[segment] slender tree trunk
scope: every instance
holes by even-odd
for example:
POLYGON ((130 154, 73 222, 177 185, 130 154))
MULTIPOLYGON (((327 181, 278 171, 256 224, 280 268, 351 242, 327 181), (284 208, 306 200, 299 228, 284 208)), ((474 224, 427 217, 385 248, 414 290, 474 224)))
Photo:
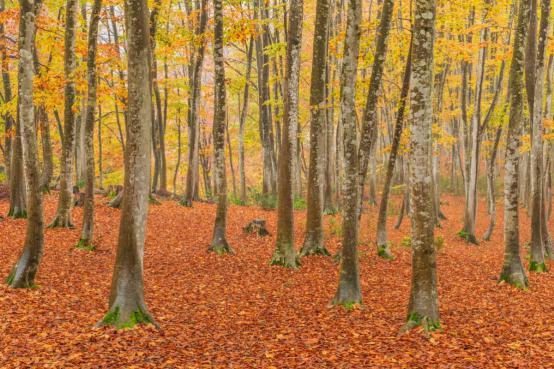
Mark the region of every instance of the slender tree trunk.
POLYGON ((37 108, 38 120, 40 128, 42 144, 43 165, 42 170, 41 187, 44 192, 49 192, 53 174, 54 166, 53 161, 52 140, 51 142, 48 114, 44 106, 42 105, 37 108))
POLYGON ((248 114, 249 91, 250 85, 250 80, 252 65, 254 45, 254 39, 252 36, 249 42, 247 56, 247 61, 245 83, 242 108, 240 112, 239 123, 239 160, 240 192, 240 199, 242 204, 246 204, 247 202, 246 181, 244 143, 244 133, 246 121, 248 114))
POLYGON ((434 234, 435 220, 432 212, 431 165, 432 145, 431 147, 433 111, 432 100, 433 76, 433 56, 435 32, 435 0, 416 0, 415 14, 411 80, 411 111, 413 118, 410 127, 410 199, 411 203, 410 207, 412 226, 412 283, 406 324, 401 331, 408 330, 420 325, 427 330, 433 330, 440 327, 439 308, 436 272, 436 260, 434 244, 434 234))
POLYGON ((307 222, 304 243, 300 251, 301 256, 317 254, 330 255, 324 244, 323 225, 323 193, 324 185, 323 180, 324 152, 326 136, 325 121, 327 109, 326 105, 325 80, 327 66, 328 30, 330 14, 330 0, 317 0, 316 15, 313 46, 313 61, 311 77, 310 106, 310 162, 308 178, 307 207, 307 222))
POLYGON ((224 35, 223 26, 223 0, 214 0, 214 19, 215 23, 214 32, 214 66, 215 70, 214 77, 215 89, 213 135, 215 168, 214 175, 216 181, 217 193, 217 208, 212 241, 209 250, 220 254, 233 252, 226 239, 227 201, 227 185, 226 174, 225 151, 226 99, 223 39, 224 35))
POLYGON ((389 246, 386 227, 388 203, 390 190, 392 184, 392 180, 400 143, 403 127, 404 116, 409 92, 411 71, 411 41, 405 68, 403 81, 394 131, 384 184, 380 202, 377 226, 377 252, 379 256, 389 259, 393 257, 389 246))
MULTIPOLYGON (((3 115, 4 123, 4 162, 5 162, 7 178, 11 179, 11 174, 12 140, 12 134, 14 123, 14 119, 12 115, 8 113, 3 115)), ((6 103, 10 102, 13 98, 13 96, 9 71, 9 62, 6 44, 6 42, 0 42, 0 59, 2 74, 2 81, 4 94, 3 97, 3 102, 6 103)), ((5 32, 4 19, 0 23, 0 39, 5 39, 5 32)), ((0 13, 5 12, 5 0, 0 0, 0 13)))
POLYGON ((543 234, 544 227, 542 223, 547 221, 544 217, 543 194, 543 138, 544 132, 543 117, 543 107, 544 89, 546 66, 546 57, 549 26, 550 6, 550 0, 541 0, 541 16, 538 39, 538 47, 535 60, 536 66, 535 71, 534 96, 531 120, 532 132, 531 163, 531 228, 530 263, 529 267, 530 271, 543 272, 547 269, 545 262, 545 247, 547 234, 543 234))
POLYGON ((98 23, 99 23, 102 0, 94 0, 90 21, 88 37, 87 72, 87 83, 88 87, 87 94, 85 123, 84 142, 84 147, 86 163, 85 174, 85 194, 81 237, 76 247, 90 250, 94 249, 93 241, 94 227, 94 191, 95 171, 94 148, 94 133, 95 111, 97 103, 97 83, 96 62, 98 31, 98 23))
POLYGON ((128 123, 126 131, 127 148, 125 158, 125 181, 117 250, 110 295, 108 312, 98 324, 124 328, 131 327, 137 324, 155 323, 148 311, 144 299, 143 276, 143 266, 144 246, 150 187, 151 110, 150 66, 149 61, 150 45, 147 0, 127 0, 125 4, 125 20, 128 39, 128 123))
POLYGON ((103 189, 103 151, 102 128, 102 114, 101 105, 99 102, 98 107, 98 128, 97 132, 98 148, 98 172, 99 176, 98 183, 99 189, 103 189))
POLYGON ((282 138, 279 153, 278 191, 277 228, 277 237, 274 255, 271 261, 271 265, 280 265, 291 268, 299 268, 299 259, 295 249, 294 236, 293 187, 295 160, 297 145, 297 140, 299 97, 300 66, 302 37, 303 5, 303 0, 291 0, 288 12, 288 30, 287 47, 286 68, 284 85, 285 89, 284 96, 284 108, 282 138))
POLYGON ((66 23, 65 40, 64 73, 66 79, 64 93, 64 138, 62 148, 62 154, 60 164, 60 190, 56 215, 49 227, 52 228, 58 227, 69 228, 73 227, 71 216, 72 202, 73 166, 73 160, 75 140, 75 127, 76 119, 74 111, 74 106, 76 98, 76 87, 75 76, 76 62, 75 47, 77 27, 77 12, 78 0, 67 0, 66 7, 66 23))
POLYGON ((358 235, 359 189, 358 183, 359 175, 356 125, 355 92, 355 85, 357 73, 360 37, 361 5, 360 0, 347 0, 347 15, 346 34, 344 44, 344 55, 341 76, 341 120, 344 150, 344 172, 342 202, 343 220, 342 227, 343 235, 338 287, 332 305, 352 306, 362 302, 360 287, 358 253, 358 235))
MULTIPOLYGON (((375 144, 378 136, 377 109, 378 92, 381 86, 384 64, 386 58, 387 48, 387 39, 390 31, 393 8, 393 0, 384 0, 378 32, 375 55, 364 113, 362 123, 361 138, 359 148, 359 174, 360 178, 358 184, 359 185, 360 201, 362 201, 364 185, 369 163, 371 160, 370 156, 375 156, 375 144)), ((375 168, 372 172, 375 173, 375 168)), ((360 210, 359 215, 362 215, 360 210)))
POLYGON ((35 18, 41 3, 24 0, 19 1, 21 12, 19 42, 19 56, 20 60, 19 71, 19 99, 18 103, 19 117, 19 124, 22 135, 23 147, 22 154, 25 167, 25 175, 27 183, 28 213, 28 218, 23 251, 7 279, 8 285, 13 288, 27 288, 33 286, 35 278, 43 251, 44 239, 44 229, 42 199, 40 188, 40 174, 34 117, 33 94, 33 84, 34 76, 33 55, 35 28, 35 18))
POLYGON ((519 150, 521 142, 520 136, 521 132, 520 126, 523 116, 523 101, 524 85, 523 81, 525 36, 528 28, 529 18, 530 0, 524 0, 520 2, 515 36, 514 40, 509 82, 508 91, 510 95, 510 113, 507 133, 504 184, 504 240, 505 250, 503 267, 499 279, 520 288, 527 288, 528 280, 523 267, 520 254, 519 227, 519 213, 518 209, 519 201, 519 150))

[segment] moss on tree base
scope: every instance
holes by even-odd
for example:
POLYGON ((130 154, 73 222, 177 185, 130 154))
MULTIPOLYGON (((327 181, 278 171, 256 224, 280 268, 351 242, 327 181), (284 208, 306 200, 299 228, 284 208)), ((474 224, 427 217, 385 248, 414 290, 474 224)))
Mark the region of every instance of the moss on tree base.
POLYGON ((458 232, 458 236, 463 239, 467 242, 473 244, 473 245, 477 245, 479 244, 477 239, 475 235, 467 232, 468 231, 462 230, 458 232))
POLYGON ((99 327, 111 326, 118 330, 121 329, 131 329, 137 325, 145 324, 149 324, 153 325, 158 328, 158 326, 150 314, 139 309, 133 311, 126 317, 122 316, 120 312, 120 308, 121 307, 117 306, 109 311, 104 317, 96 326, 99 327))
POLYGON ((308 256, 320 255, 321 256, 331 256, 330 252, 323 245, 319 244, 315 244, 311 242, 306 242, 302 248, 300 250, 299 254, 301 257, 308 256))
POLYGON ((399 333, 402 334, 407 332, 417 327, 421 327, 427 332, 437 331, 441 329, 440 320, 426 316, 423 316, 417 312, 411 312, 408 316, 406 322, 402 328, 401 328, 399 333))
POLYGON ((529 268, 529 271, 539 273, 543 273, 548 271, 548 269, 545 263, 538 263, 534 261, 531 261, 529 268))
POLYGON ((279 249, 277 249, 274 254, 270 262, 270 265, 282 266, 288 268, 297 269, 301 266, 300 261, 298 255, 292 251, 287 255, 281 253, 279 249))
POLYGON ((9 217, 13 219, 26 219, 27 217, 27 213, 25 210, 21 210, 17 208, 15 209, 13 209, 8 212, 7 217, 9 217))
POLYGON ((76 248, 81 250, 88 251, 93 251, 96 249, 95 247, 90 240, 84 239, 81 238, 78 242, 76 246, 76 248))
POLYGON ((55 219, 54 219, 50 225, 48 225, 48 228, 67 228, 71 229, 75 228, 69 217, 59 216, 61 215, 56 215, 55 219))
POLYGON ((524 273, 522 267, 522 272, 520 273, 509 273, 503 272, 500 277, 500 283, 504 282, 509 284, 517 288, 522 290, 526 290, 528 287, 528 280, 524 273))
POLYGON ((226 240, 223 240, 219 242, 212 242, 212 243, 208 249, 209 252, 213 252, 219 255, 228 254, 234 254, 234 250, 230 247, 226 240))
POLYGON ((384 244, 386 245, 378 245, 377 248, 377 255, 382 258, 386 260, 392 260, 394 259, 394 255, 392 253, 388 244, 384 244))

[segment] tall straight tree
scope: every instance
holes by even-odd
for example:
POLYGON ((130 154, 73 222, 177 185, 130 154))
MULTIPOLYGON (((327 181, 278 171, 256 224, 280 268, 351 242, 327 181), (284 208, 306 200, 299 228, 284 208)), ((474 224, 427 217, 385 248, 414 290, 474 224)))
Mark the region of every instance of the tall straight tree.
POLYGON ((152 101, 150 83, 150 66, 149 62, 150 44, 148 10, 146 0, 126 0, 125 5, 125 23, 127 32, 128 58, 128 96, 125 163, 125 181, 117 250, 111 287, 108 312, 98 324, 100 326, 109 325, 118 328, 131 327, 137 324, 155 324, 144 301, 143 270, 144 245, 148 211, 150 184, 150 159, 152 119, 151 115, 152 101))
POLYGON ((388 245, 387 228, 387 223, 386 225, 389 195, 392 183, 393 174, 400 145, 400 141, 402 133, 405 113, 408 97, 410 84, 411 70, 411 47, 412 42, 410 40, 410 46, 406 63, 398 108, 389 158, 386 171, 379 209, 377 225, 377 240, 378 254, 384 257, 388 257, 392 256, 388 245))
POLYGON ((56 215, 49 227, 53 228, 58 227, 68 228, 73 227, 71 216, 72 200, 73 166, 73 162, 75 139, 75 126, 76 120, 74 108, 76 97, 76 83, 75 78, 76 60, 75 49, 77 26, 77 20, 78 0, 67 0, 66 5, 66 9, 64 71, 65 78, 64 99, 64 123, 61 160, 60 163, 60 190, 56 215))
POLYGON ((520 253, 519 226, 519 159, 520 155, 519 150, 521 143, 521 122, 523 118, 524 88, 523 74, 524 70, 524 50, 526 33, 528 28, 530 8, 530 0, 521 0, 520 2, 513 46, 508 89, 510 97, 510 111, 507 134, 505 162, 504 187, 504 243, 505 249, 503 266, 499 279, 520 288, 527 288, 528 280, 522 264, 520 253))
POLYGON ((214 45, 215 91, 214 107, 213 138, 215 162, 214 175, 217 188, 217 208, 212 241, 209 250, 219 254, 233 252, 226 239, 227 199, 227 186, 225 156, 225 138, 226 114, 226 98, 225 75, 223 45, 224 40, 223 19, 223 9, 222 0, 214 0, 214 19, 215 23, 214 32, 214 45))
POLYGON ((432 137, 433 108, 432 101, 433 77, 433 58, 435 31, 435 0, 416 0, 412 55, 411 90, 410 96, 412 119, 410 127, 410 205, 412 229, 412 277, 411 290, 408 308, 407 321, 402 330, 408 330, 421 325, 427 330, 437 329, 440 325, 436 272, 436 260, 434 244, 434 233, 435 221, 433 212, 431 159, 432 153, 431 141, 432 137))
MULTIPOLYGON (((362 121, 361 138, 359 148, 359 174, 360 178, 358 184, 360 188, 360 202, 363 197, 363 192, 365 180, 371 155, 374 155, 375 144, 378 138, 377 106, 378 94, 381 84, 385 59, 387 51, 387 41, 390 30, 393 10, 393 0, 384 0, 383 5, 376 43, 376 48, 367 97, 362 121)), ((384 249, 378 249, 378 255, 385 258, 391 258, 392 254, 386 245, 384 249)))
POLYGON ((343 220, 342 225, 343 230, 341 260, 338 285, 336 293, 332 301, 333 305, 351 306, 362 302, 362 298, 360 288, 358 254, 357 248, 358 244, 358 221, 359 203, 357 139, 356 126, 355 89, 358 63, 361 13, 362 13, 361 0, 347 0, 347 15, 346 34, 344 44, 344 55, 341 73, 341 82, 340 99, 344 154, 344 169, 342 203, 343 220))
POLYGON ((313 61, 311 77, 310 106, 310 159, 308 179, 307 206, 307 218, 306 233, 303 246, 300 252, 302 256, 315 254, 330 255, 324 245, 323 228, 323 160, 326 136, 325 127, 325 122, 327 110, 326 99, 327 52, 329 35, 330 5, 330 0, 317 0, 313 48, 313 61))
POLYGON ((278 205, 277 214, 278 218, 276 248, 270 264, 275 265, 281 265, 286 267, 295 268, 299 267, 299 259, 295 250, 294 239, 293 188, 293 170, 295 163, 297 144, 299 89, 303 11, 303 0, 291 0, 288 12, 288 31, 285 82, 283 126, 281 145, 279 151, 278 190, 278 205))
POLYGON ((36 132, 34 116, 33 93, 34 68, 33 63, 35 28, 36 30, 36 16, 42 2, 37 2, 25 0, 19 0, 21 15, 20 19, 19 52, 20 59, 19 72, 19 94, 18 105, 20 130, 22 134, 22 151, 25 168, 25 174, 27 183, 28 217, 25 240, 22 253, 7 279, 8 285, 14 288, 25 288, 32 287, 42 254, 44 242, 44 230, 42 196, 40 188, 41 180, 38 157, 38 149, 36 139, 36 132))
POLYGON ((94 211, 94 185, 95 175, 94 144, 94 131, 95 111, 97 103, 97 83, 96 62, 98 30, 102 0, 94 0, 88 34, 87 76, 87 81, 88 89, 87 93, 84 140, 85 139, 84 145, 86 165, 85 172, 85 195, 81 236, 77 246, 78 248, 93 249, 94 211))
POLYGON ((542 272, 546 271, 545 256, 545 246, 548 242, 548 234, 543 224, 546 220, 545 217, 543 195, 543 137, 544 133, 543 116, 543 105, 546 65, 546 52, 548 37, 550 10, 550 0, 541 0, 541 14, 535 63, 535 82, 533 86, 534 91, 533 96, 533 104, 531 120, 532 127, 531 168, 531 242, 530 253, 531 257, 529 267, 530 271, 542 272))

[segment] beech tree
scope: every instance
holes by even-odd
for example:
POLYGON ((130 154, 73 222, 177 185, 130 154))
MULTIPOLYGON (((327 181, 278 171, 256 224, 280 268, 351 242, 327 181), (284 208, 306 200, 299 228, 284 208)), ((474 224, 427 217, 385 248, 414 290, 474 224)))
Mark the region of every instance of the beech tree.
POLYGON ((297 143, 299 91, 300 68, 302 33, 303 7, 303 0, 291 0, 288 12, 288 31, 285 82, 283 128, 279 154, 278 189, 278 205, 277 214, 278 218, 276 248, 270 264, 275 265, 280 265, 291 268, 299 268, 299 259, 295 249, 294 236, 293 191, 292 186, 293 182, 297 143))
POLYGON ((96 115, 95 111, 97 103, 97 83, 96 62, 98 31, 98 25, 100 17, 101 4, 101 0, 94 0, 88 34, 87 75, 87 84, 88 88, 86 106, 85 129, 85 137, 84 146, 86 163, 85 174, 85 195, 81 236, 79 241, 77 247, 87 249, 94 249, 93 242, 94 216, 94 191, 95 171, 94 148, 94 124, 96 115))
POLYGON ((225 152, 226 100, 225 73, 223 46, 223 9, 222 0, 214 0, 214 18, 215 22, 214 35, 214 48, 215 87, 213 136, 215 163, 215 171, 214 173, 217 190, 217 208, 212 241, 209 250, 219 254, 233 252, 226 239, 227 199, 227 188, 225 152))
POLYGON ((41 2, 36 2, 25 0, 19 0, 21 14, 19 30, 19 85, 18 112, 20 131, 22 135, 22 153, 27 185, 28 217, 23 251, 7 279, 8 286, 15 288, 26 288, 33 287, 35 278, 43 252, 44 240, 44 229, 41 184, 41 179, 36 138, 35 117, 35 108, 33 102, 33 91, 34 69, 33 60, 36 23, 36 17, 39 13, 41 2))
POLYGON ((522 264, 520 253, 519 226, 519 169, 521 137, 520 125, 523 118, 524 88, 523 76, 524 66, 524 49, 526 33, 528 28, 530 8, 530 0, 521 0, 519 6, 511 62, 508 90, 510 97, 510 112, 506 138, 506 150, 504 170, 504 243, 505 249, 503 266, 499 279, 520 288, 527 288, 528 280, 522 264))
POLYGON ((412 247, 412 282, 406 323, 402 330, 406 331, 420 325, 427 330, 432 330, 440 327, 436 271, 436 260, 434 242, 434 233, 435 221, 433 212, 431 160, 432 150, 431 145, 433 112, 432 99, 433 77, 433 56, 435 32, 435 0, 416 0, 414 18, 411 81, 411 92, 410 96, 412 119, 410 126, 410 206, 412 229, 411 243, 412 247))
POLYGON ((60 161, 60 189, 56 214, 54 219, 49 227, 54 228, 56 227, 69 228, 73 227, 71 213, 72 206, 73 166, 75 138, 75 129, 76 119, 74 110, 74 106, 76 99, 76 79, 75 75, 76 63, 75 47, 77 27, 77 18, 78 0, 67 0, 66 7, 65 39, 64 72, 65 77, 64 98, 64 122, 61 160, 60 161))
POLYGON ((359 209, 358 164, 358 153, 356 127, 355 86, 358 64, 361 12, 361 2, 357 0, 347 0, 347 9, 346 34, 344 42, 344 56, 341 74, 341 98, 340 102, 341 112, 341 122, 343 133, 344 161, 344 173, 342 193, 342 212, 343 216, 342 227, 342 247, 338 286, 335 296, 332 301, 333 305, 351 306, 362 302, 360 287, 358 259, 358 215, 359 209))
POLYGON ((152 118, 151 114, 152 102, 150 83, 150 64, 149 60, 150 46, 148 10, 146 0, 127 0, 125 4, 125 22, 127 34, 128 56, 128 94, 125 165, 125 179, 117 250, 110 293, 108 312, 97 326, 109 325, 118 328, 131 327, 137 324, 156 324, 150 314, 144 301, 143 270, 144 244, 148 210, 150 187, 150 158, 152 118))
POLYGON ((317 0, 316 15, 313 46, 313 62, 311 75, 310 108, 310 158, 307 193, 307 216, 306 233, 303 245, 300 252, 301 256, 316 254, 330 255, 324 245, 323 226, 323 166, 327 164, 323 163, 326 136, 324 128, 327 110, 326 91, 327 50, 328 46, 330 11, 330 0, 317 0))

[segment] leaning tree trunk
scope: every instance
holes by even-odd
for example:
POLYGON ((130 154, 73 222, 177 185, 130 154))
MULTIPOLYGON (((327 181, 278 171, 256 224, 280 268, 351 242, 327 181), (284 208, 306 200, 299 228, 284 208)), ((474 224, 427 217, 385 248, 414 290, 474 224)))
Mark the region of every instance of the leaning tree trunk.
POLYGON ((410 48, 406 62, 404 73, 403 81, 394 130, 390 153, 379 209, 377 225, 377 252, 379 256, 389 259, 393 257, 389 246, 387 234, 387 214, 389 195, 391 187, 393 174, 403 129, 403 124, 406 105, 409 91, 411 72, 411 41, 410 48))
POLYGON ((19 44, 20 49, 19 82, 20 87, 18 104, 20 129, 22 134, 23 148, 23 158, 25 166, 25 174, 27 182, 28 216, 25 241, 22 253, 7 279, 8 285, 14 288, 27 288, 33 286, 35 277, 43 251, 44 237, 43 211, 40 187, 40 174, 34 117, 33 94, 33 81, 34 77, 33 54, 35 27, 36 10, 40 7, 40 2, 36 3, 32 1, 20 0, 21 15, 20 20, 22 33, 19 34, 20 39, 19 44))
POLYGON ((411 113, 413 117, 410 127, 410 210, 412 226, 412 280, 410 298, 408 307, 407 322, 401 330, 405 331, 421 325, 425 330, 432 330, 440 327, 439 308, 436 272, 436 260, 434 244, 434 233, 435 221, 433 213, 431 160, 432 150, 431 146, 433 113, 432 98, 433 74, 433 59, 435 24, 435 0, 418 0, 416 4, 414 30, 411 81, 411 113))
POLYGON ((226 239, 227 201, 227 187, 225 155, 226 100, 225 76, 224 61, 223 38, 223 7, 222 0, 214 0, 214 18, 215 22, 214 33, 214 66, 215 70, 214 77, 215 88, 213 133, 214 153, 214 162, 215 166, 214 175, 217 188, 217 208, 212 241, 209 250, 220 254, 233 252, 226 239))
POLYGON ((343 233, 340 270, 337 291, 332 301, 332 305, 340 305, 348 307, 362 303, 362 298, 360 288, 358 254, 358 219, 359 205, 358 166, 355 97, 355 86, 357 71, 359 48, 361 5, 360 0, 348 0, 347 20, 343 64, 341 74, 341 116, 343 133, 344 157, 344 170, 342 204, 343 218, 342 227, 343 233))
MULTIPOLYGON (((384 0, 382 12, 378 32, 378 37, 376 41, 376 49, 367 98, 362 121, 361 136, 359 148, 359 174, 360 178, 358 184, 359 185, 360 201, 362 201, 365 180, 370 160, 370 156, 375 156, 375 143, 377 139, 378 132, 377 115, 377 108, 378 92, 380 88, 383 74, 384 63, 386 58, 387 48, 387 39, 390 31, 393 8, 393 0, 384 0)), ((375 195, 371 197, 375 200, 375 195)), ((373 174, 375 169, 373 166, 373 174)), ((359 215, 362 215, 360 210, 359 215)))
POLYGON ((546 52, 548 37, 550 9, 550 0, 541 0, 541 17, 539 30, 538 47, 536 55, 536 60, 533 106, 531 120, 532 129, 531 166, 531 230, 530 263, 529 267, 530 271, 543 272, 547 269, 545 262, 545 247, 547 234, 543 234, 544 227, 542 223, 547 221, 544 217, 543 204, 543 137, 544 133, 543 116, 543 105, 545 74, 546 52))
POLYGON ((77 27, 77 0, 67 0, 66 7, 65 54, 64 59, 64 73, 66 78, 64 93, 64 139, 62 145, 62 152, 60 164, 60 190, 56 215, 49 227, 53 228, 58 227, 68 228, 73 227, 71 216, 72 200, 73 159, 75 140, 75 117, 74 106, 76 98, 76 85, 75 76, 76 62, 75 47, 77 27))
POLYGON ((96 62, 98 31, 98 26, 102 0, 95 0, 92 9, 88 38, 87 73, 87 82, 88 86, 86 106, 85 128, 84 137, 84 145, 86 166, 85 171, 85 195, 81 236, 79 241, 77 247, 91 250, 94 249, 93 241, 94 225, 94 185, 95 175, 94 144, 94 131, 95 111, 97 103, 97 83, 96 62))
POLYGON ((504 184, 504 240, 505 250, 503 267, 499 279, 520 288, 527 288, 528 280, 522 264, 520 253, 519 228, 519 214, 518 210, 519 200, 519 150, 521 142, 520 134, 521 132, 520 125, 523 118, 523 109, 524 87, 523 79, 524 61, 524 43, 529 21, 529 0, 522 0, 520 4, 516 31, 514 40, 508 91, 510 95, 510 113, 507 133, 504 184))
POLYGON ((277 214, 278 218, 276 248, 270 264, 274 265, 280 265, 291 268, 299 268, 299 259, 295 250, 294 237, 293 182, 297 141, 299 92, 300 67, 302 36, 303 6, 303 0, 291 0, 289 10, 286 67, 284 86, 284 114, 282 135, 278 162, 279 166, 278 175, 279 180, 278 187, 278 205, 277 214))
POLYGON ((304 243, 300 251, 301 256, 317 254, 330 255, 324 245, 323 226, 323 178, 324 140, 327 140, 325 125, 325 121, 327 110, 326 104, 325 81, 327 65, 328 30, 330 14, 330 0, 317 0, 316 15, 313 46, 313 62, 311 78, 310 107, 311 111, 310 124, 310 159, 308 179, 307 206, 307 222, 304 243))
POLYGON ((117 253, 112 280, 108 312, 98 325, 109 325, 118 328, 132 327, 136 324, 155 323, 148 311, 144 299, 143 276, 143 261, 150 186, 151 114, 152 102, 149 76, 149 33, 148 10, 146 0, 127 0, 125 4, 125 21, 128 38, 128 123, 126 131, 125 180, 117 253))

